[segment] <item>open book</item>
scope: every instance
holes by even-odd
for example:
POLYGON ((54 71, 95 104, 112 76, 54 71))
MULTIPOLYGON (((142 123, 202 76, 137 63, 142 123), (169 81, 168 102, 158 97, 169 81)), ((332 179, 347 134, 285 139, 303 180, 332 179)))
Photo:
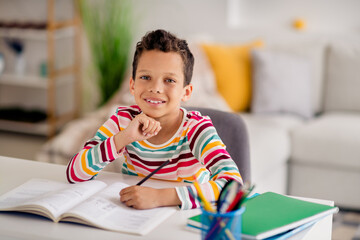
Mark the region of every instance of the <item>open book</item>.
POLYGON ((165 207, 146 210, 138 210, 128 207, 119 201, 119 194, 120 190, 128 185, 121 182, 114 183, 109 186, 105 183, 97 180, 93 180, 76 184, 72 184, 42 179, 32 179, 16 188, 0 196, 0 211, 13 211, 26 212, 40 215, 48 218, 56 222, 62 221, 79 223, 108 230, 142 235, 146 234, 177 210, 173 207, 165 207))

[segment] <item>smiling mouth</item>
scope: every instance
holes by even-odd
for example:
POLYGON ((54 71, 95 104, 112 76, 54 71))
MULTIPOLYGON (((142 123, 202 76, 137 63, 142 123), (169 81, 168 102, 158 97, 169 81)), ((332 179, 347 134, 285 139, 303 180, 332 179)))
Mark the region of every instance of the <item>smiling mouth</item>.
POLYGON ((165 103, 165 101, 157 100, 155 100, 145 99, 146 102, 153 104, 160 104, 165 103))

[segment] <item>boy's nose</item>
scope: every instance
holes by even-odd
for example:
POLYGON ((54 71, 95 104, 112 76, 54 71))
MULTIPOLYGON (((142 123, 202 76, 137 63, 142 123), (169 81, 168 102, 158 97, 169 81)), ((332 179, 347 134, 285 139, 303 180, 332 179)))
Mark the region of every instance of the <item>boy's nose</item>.
POLYGON ((154 80, 153 84, 150 85, 149 91, 155 93, 162 93, 162 86, 160 82, 156 81, 156 83, 154 80))

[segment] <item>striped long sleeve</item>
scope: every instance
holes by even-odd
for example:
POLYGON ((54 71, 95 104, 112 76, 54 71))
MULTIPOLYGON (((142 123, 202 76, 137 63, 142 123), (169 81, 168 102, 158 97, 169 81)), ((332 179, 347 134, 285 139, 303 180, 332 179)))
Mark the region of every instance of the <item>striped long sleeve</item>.
POLYGON ((135 116, 141 113, 140 108, 136 105, 128 107, 120 107, 115 114, 108 119, 98 130, 93 138, 86 142, 83 149, 72 158, 69 163, 67 169, 67 175, 68 181, 72 183, 89 180, 93 178, 108 164, 122 156, 124 160, 122 167, 121 173, 144 177, 153 171, 165 161, 169 159, 171 162, 155 174, 152 178, 186 183, 186 186, 176 187, 177 194, 182 203, 180 209, 188 209, 200 207, 198 201, 192 197, 198 195, 192 183, 198 181, 203 192, 210 201, 216 201, 222 188, 228 180, 232 179, 242 183, 241 177, 236 165, 226 150, 211 121, 208 117, 202 116, 197 112, 188 112, 182 108, 180 109, 184 112, 182 122, 180 127, 175 135, 165 143, 157 145, 153 144, 146 140, 131 143, 124 147, 120 152, 116 152, 114 140, 114 135, 126 128, 135 116))
POLYGON ((73 156, 69 163, 67 167, 67 178, 70 183, 80 182, 92 179, 95 176, 108 164, 113 161, 122 154, 123 150, 119 152, 116 152, 116 148, 114 140, 114 135, 120 131, 117 116, 113 115, 100 127, 93 138, 86 142, 83 148, 80 152, 73 156))
MULTIPOLYGON (((210 119, 199 115, 194 115, 194 125, 189 127, 188 138, 191 151, 196 159, 198 159, 204 167, 195 173, 196 180, 200 183, 200 187, 207 200, 213 203, 218 199, 221 190, 227 181, 234 180, 243 183, 240 173, 235 163, 231 158, 215 129, 210 119)), ((190 209, 199 207, 199 202, 192 197, 197 197, 198 194, 193 184, 186 187, 177 188, 178 194, 182 202, 181 209, 190 209)))

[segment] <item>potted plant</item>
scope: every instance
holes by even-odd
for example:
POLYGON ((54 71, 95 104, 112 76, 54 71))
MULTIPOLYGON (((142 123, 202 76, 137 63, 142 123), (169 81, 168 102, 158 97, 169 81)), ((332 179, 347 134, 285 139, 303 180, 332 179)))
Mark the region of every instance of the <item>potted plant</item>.
POLYGON ((80 14, 87 36, 94 64, 97 74, 97 82, 101 95, 100 106, 108 101, 120 86, 128 66, 129 53, 133 38, 132 9, 130 0, 120 0, 90 1, 81 0, 79 3, 80 14))

